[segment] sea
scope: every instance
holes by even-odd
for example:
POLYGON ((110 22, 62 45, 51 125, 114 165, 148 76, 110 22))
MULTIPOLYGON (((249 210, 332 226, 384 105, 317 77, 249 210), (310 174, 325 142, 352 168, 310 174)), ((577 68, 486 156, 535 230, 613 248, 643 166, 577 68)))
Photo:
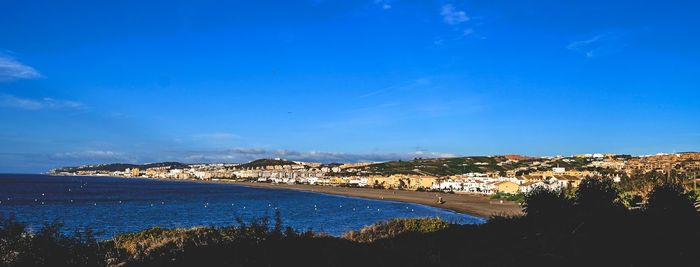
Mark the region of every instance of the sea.
POLYGON ((246 187, 241 185, 147 179, 79 176, 58 176, 15 174, 0 174, 0 214, 6 218, 12 216, 26 224, 31 231, 36 231, 48 223, 57 221, 63 224, 62 231, 67 234, 92 229, 98 239, 108 239, 118 234, 138 231, 154 227, 173 228, 201 226, 226 226, 237 225, 237 217, 246 222, 267 216, 272 218, 278 210, 284 225, 300 230, 311 230, 337 236, 351 230, 357 230, 367 225, 380 221, 399 218, 438 217, 446 221, 459 224, 477 224, 485 222, 483 218, 417 204, 339 196, 294 190, 267 189, 246 187))

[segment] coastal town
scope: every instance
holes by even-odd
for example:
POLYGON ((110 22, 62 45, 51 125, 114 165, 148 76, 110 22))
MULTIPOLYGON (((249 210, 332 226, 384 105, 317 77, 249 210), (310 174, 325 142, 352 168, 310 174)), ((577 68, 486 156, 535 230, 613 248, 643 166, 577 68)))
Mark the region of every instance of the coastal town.
POLYGON ((602 177, 609 178, 618 183, 631 179, 643 179, 644 174, 657 177, 678 178, 691 182, 695 188, 700 174, 700 153, 696 152, 661 154, 637 156, 611 154, 586 154, 567 156, 541 157, 529 157, 517 155, 416 159, 409 161, 338 163, 325 164, 321 163, 293 161, 282 159, 262 159, 240 164, 227 163, 209 164, 157 163, 141 165, 123 164, 90 165, 53 169, 48 174, 55 175, 108 176, 115 177, 244 182, 283 184, 298 184, 422 191, 435 191, 462 194, 524 194, 536 187, 545 187, 558 190, 570 190, 576 188, 583 179, 589 177, 602 177))

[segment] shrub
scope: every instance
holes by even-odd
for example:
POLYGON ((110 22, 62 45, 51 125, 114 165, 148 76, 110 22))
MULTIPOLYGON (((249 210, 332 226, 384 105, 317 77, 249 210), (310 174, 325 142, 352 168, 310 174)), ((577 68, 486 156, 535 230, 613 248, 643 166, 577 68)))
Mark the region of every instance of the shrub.
POLYGON ((29 238, 25 235, 26 225, 17 221, 15 217, 13 216, 6 218, 0 213, 0 262, 9 265, 17 264, 22 256, 21 253, 25 251, 29 246, 29 238))
POLYGON ((511 194, 502 192, 498 192, 489 197, 492 199, 500 199, 517 202, 520 203, 524 202, 525 196, 523 193, 511 194))
POLYGON ((560 217, 570 212, 572 205, 572 201, 562 191, 550 189, 546 187, 537 187, 524 196, 523 209, 527 217, 548 220, 560 217))
POLYGON ((676 216, 687 217, 694 216, 696 212, 694 205, 695 198, 694 194, 689 193, 685 193, 683 187, 678 184, 667 183, 656 187, 650 192, 648 201, 645 207, 646 212, 652 215, 663 216, 676 216))
POLYGON ((606 215, 609 215, 620 212, 624 210, 624 202, 620 196, 620 192, 612 180, 605 178, 587 178, 582 180, 576 192, 574 200, 579 215, 586 217, 595 217, 602 218, 606 215))
POLYGON ((97 241, 93 238, 92 231, 88 230, 81 233, 76 233, 72 236, 67 236, 60 231, 62 224, 57 221, 46 224, 35 233, 30 233, 24 224, 17 222, 14 217, 6 218, 0 215, 0 266, 99 266, 102 261, 98 250, 97 241))
POLYGON ((417 233, 426 233, 438 231, 449 227, 450 224, 438 218, 409 218, 407 219, 394 219, 387 221, 379 222, 365 227, 358 231, 351 231, 346 233, 342 238, 358 242, 372 242, 381 239, 391 238, 408 232, 417 233))

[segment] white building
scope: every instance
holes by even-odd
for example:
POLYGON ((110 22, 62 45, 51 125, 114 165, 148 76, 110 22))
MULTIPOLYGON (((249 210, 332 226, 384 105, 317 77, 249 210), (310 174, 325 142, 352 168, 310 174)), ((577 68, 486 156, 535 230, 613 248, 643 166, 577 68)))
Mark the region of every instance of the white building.
POLYGON ((348 184, 351 185, 361 187, 366 187, 368 184, 368 177, 354 177, 348 181, 348 184))

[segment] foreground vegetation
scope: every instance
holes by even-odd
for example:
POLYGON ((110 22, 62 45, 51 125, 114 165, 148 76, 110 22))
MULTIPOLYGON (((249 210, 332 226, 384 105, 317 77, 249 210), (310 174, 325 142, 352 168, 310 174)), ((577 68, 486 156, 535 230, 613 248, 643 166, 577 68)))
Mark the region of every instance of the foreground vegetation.
POLYGON ((31 234, 23 224, 11 218, 0 218, 0 265, 6 266, 475 266, 689 266, 697 264, 700 238, 700 216, 693 205, 697 196, 683 191, 682 187, 670 184, 655 187, 649 194, 648 200, 641 209, 629 210, 616 185, 609 180, 586 179, 573 195, 538 188, 524 197, 524 216, 513 217, 495 216, 482 225, 453 225, 438 219, 397 219, 368 226, 361 230, 349 232, 341 237, 334 237, 309 231, 302 232, 283 227, 278 214, 273 220, 264 218, 245 223, 239 220, 236 226, 219 228, 203 227, 188 229, 167 229, 155 228, 136 233, 124 234, 105 241, 96 241, 88 231, 68 236, 61 233, 59 223, 53 223, 31 234))

